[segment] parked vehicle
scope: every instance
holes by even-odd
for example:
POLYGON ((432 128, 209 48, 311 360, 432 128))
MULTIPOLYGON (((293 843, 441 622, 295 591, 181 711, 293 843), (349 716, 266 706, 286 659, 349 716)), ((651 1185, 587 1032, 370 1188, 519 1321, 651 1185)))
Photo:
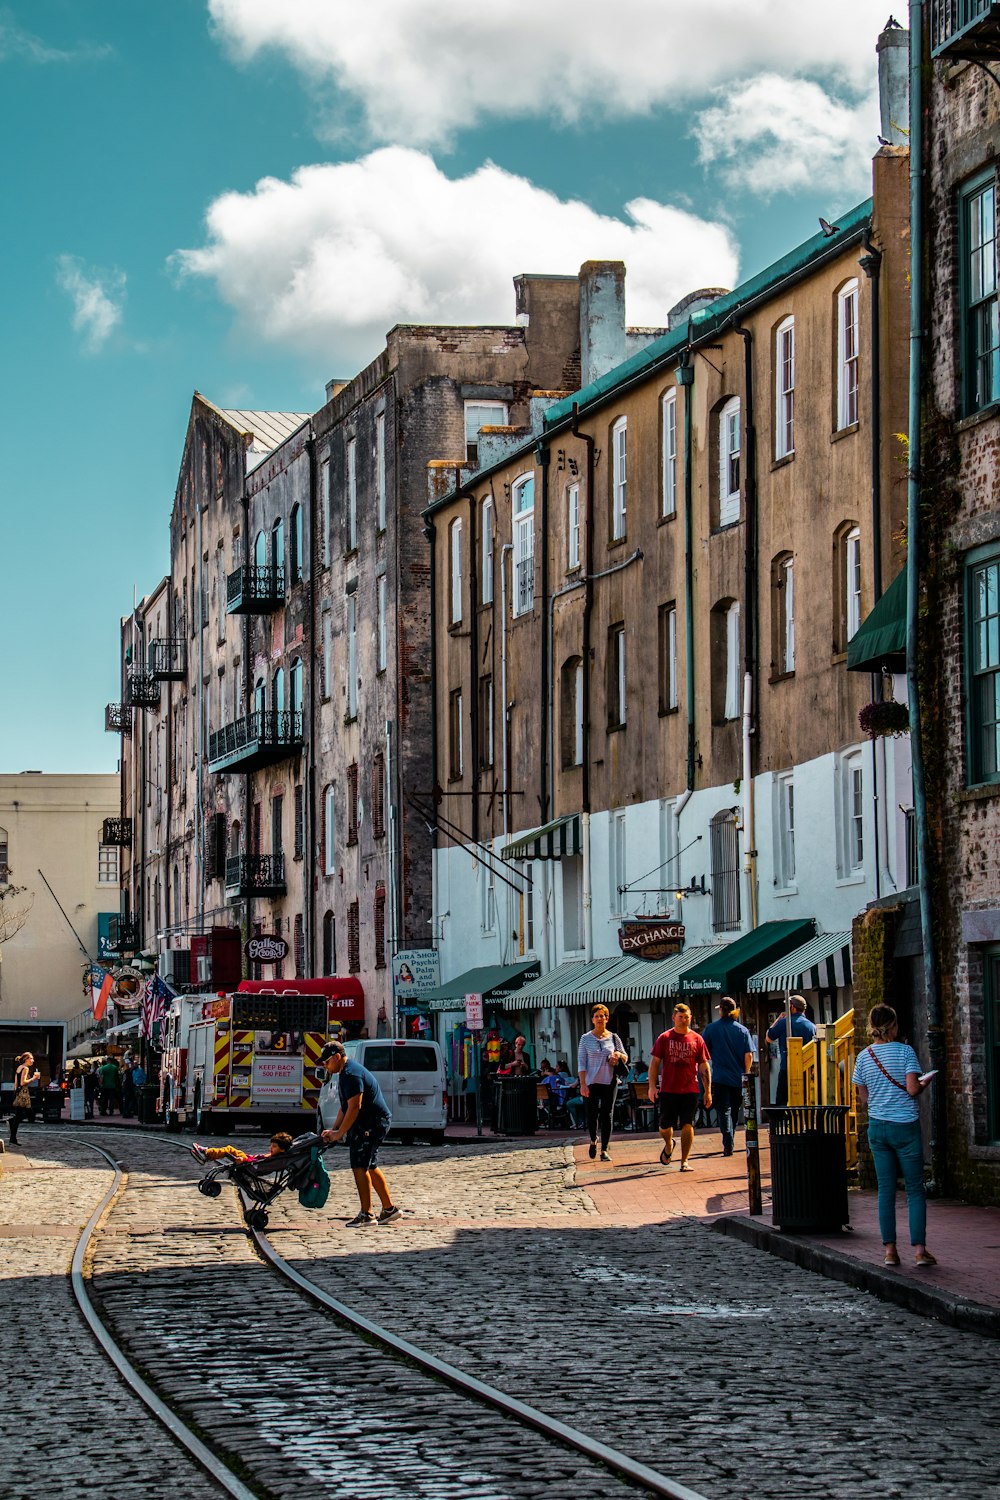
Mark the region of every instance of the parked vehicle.
MULTIPOLYGON (((406 1141, 419 1137, 434 1145, 442 1145, 447 1117, 447 1090, 444 1055, 438 1042, 383 1038, 352 1041, 345 1044, 348 1056, 359 1062, 376 1076, 392 1114, 392 1133, 406 1141)), ((336 1076, 324 1083, 319 1099, 319 1112, 323 1130, 333 1125, 339 1109, 339 1094, 336 1076)))

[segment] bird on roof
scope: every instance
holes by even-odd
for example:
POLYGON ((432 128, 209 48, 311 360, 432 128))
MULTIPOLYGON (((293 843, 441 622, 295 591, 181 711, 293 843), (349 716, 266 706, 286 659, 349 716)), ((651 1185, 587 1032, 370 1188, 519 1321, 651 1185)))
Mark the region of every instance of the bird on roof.
POLYGON ((890 140, 878 134, 877 139, 880 145, 884 147, 892 144, 890 140))
POLYGON ((896 29, 903 29, 900 22, 897 21, 891 13, 883 29, 885 31, 896 29))
POLYGON ((839 228, 829 222, 824 218, 820 216, 818 221, 823 234, 828 238, 839 232, 839 228))

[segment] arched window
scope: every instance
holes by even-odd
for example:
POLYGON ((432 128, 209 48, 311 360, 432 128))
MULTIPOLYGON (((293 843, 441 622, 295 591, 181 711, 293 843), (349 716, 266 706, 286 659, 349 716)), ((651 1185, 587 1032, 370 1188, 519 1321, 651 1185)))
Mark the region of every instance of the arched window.
POLYGON ((262 718, 266 711, 267 704, 266 697, 266 687, 263 677, 258 677, 255 684, 254 695, 254 712, 262 718))
POLYGON ((229 837, 229 854, 230 858, 235 858, 239 857, 241 850, 241 828, 239 820, 233 820, 230 826, 229 837))
POLYGON ((788 316, 780 323, 775 332, 774 362, 775 378, 775 458, 780 460, 791 455, 794 451, 795 337, 794 317, 788 316))
POLYGON ((838 361, 837 397, 837 428, 840 430, 859 422, 859 279, 855 278, 846 283, 839 291, 837 297, 837 339, 838 361))
POLYGON ((564 769, 581 765, 583 760, 583 664, 581 656, 572 656, 565 661, 561 669, 560 714, 560 733, 562 765, 564 769))
POLYGON ((790 675, 795 669, 794 580, 794 561, 791 552, 784 552, 774 558, 771 568, 772 677, 790 675))
POLYGON ((303 554, 302 509, 297 502, 292 508, 290 515, 289 557, 290 580, 293 584, 302 580, 303 554))
POLYGON ((534 474, 525 474, 515 481, 511 490, 514 582, 512 604, 512 614, 516 616, 530 612, 534 606, 534 474))
POLYGON ((494 510, 492 497, 488 496, 483 499, 481 506, 481 534, 482 556, 481 579, 481 603, 486 604, 492 603, 494 595, 493 568, 494 540, 494 510))
POLYGON ((333 911, 327 910, 323 918, 323 935, 322 942, 323 946, 322 967, 324 976, 333 976, 336 972, 336 925, 333 911))
POLYGON ((324 798, 324 874, 329 875, 335 874, 336 864, 335 788, 331 783, 326 788, 324 798))
POLYGON ((272 681, 272 710, 275 715, 281 714, 285 707, 285 692, 284 671, 280 667, 275 671, 272 681))
POLYGON ((842 654, 859 627, 862 616, 861 586, 862 582, 861 547, 860 529, 854 521, 843 522, 833 538, 833 594, 834 606, 833 641, 835 654, 842 654))
POLYGON ((268 564, 267 547, 267 538, 265 533, 262 528, 256 535, 254 549, 254 564, 255 568, 262 570, 266 568, 268 564))
POLYGON ((718 476, 718 525, 722 527, 739 521, 741 505, 741 424, 740 401, 738 397, 732 397, 721 407, 718 417, 718 449, 719 453, 718 476))
POLYGON ((712 609, 711 624, 711 689, 713 722, 722 723, 739 717, 740 687, 739 654, 740 632, 739 626, 740 614, 738 602, 724 598, 712 609))
POLYGON ((280 517, 273 522, 271 533, 271 564, 277 575, 284 567, 284 521, 280 517))
POLYGON ((290 670, 290 707, 293 714, 301 713, 303 705, 303 666, 301 657, 295 659, 290 670))
POLYGON ((452 625, 460 624, 463 617, 462 554, 462 518, 456 518, 451 523, 449 529, 450 564, 450 621, 452 625))

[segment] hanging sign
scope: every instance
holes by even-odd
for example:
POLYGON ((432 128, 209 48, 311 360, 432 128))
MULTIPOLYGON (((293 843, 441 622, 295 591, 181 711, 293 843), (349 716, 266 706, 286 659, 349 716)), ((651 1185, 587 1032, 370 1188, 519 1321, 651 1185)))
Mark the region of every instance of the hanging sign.
POLYGON ((658 961, 681 952, 684 944, 685 930, 684 924, 670 921, 662 918, 635 918, 622 922, 618 935, 620 948, 623 954, 651 961, 658 961))
POLYGON ((283 961, 288 955, 289 945, 283 938, 273 935, 260 934, 249 939, 244 946, 244 953, 249 962, 264 965, 272 965, 283 961))

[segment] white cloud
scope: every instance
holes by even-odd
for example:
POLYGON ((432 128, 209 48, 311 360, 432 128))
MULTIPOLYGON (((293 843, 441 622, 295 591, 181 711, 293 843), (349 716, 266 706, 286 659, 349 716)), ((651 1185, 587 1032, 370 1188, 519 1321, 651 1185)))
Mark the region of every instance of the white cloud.
POLYGON ((126 281, 125 273, 116 270, 102 271, 85 267, 78 257, 65 254, 60 256, 57 265, 57 285, 71 297, 73 304, 73 328, 83 335, 85 346, 91 352, 98 352, 122 321, 126 281))
POLYGON ((765 73, 733 89, 717 92, 721 102, 701 112, 694 127, 702 163, 720 166, 725 185, 767 198, 779 192, 818 188, 820 184, 833 195, 846 192, 861 198, 871 191, 871 158, 876 148, 879 122, 877 94, 870 94, 857 104, 841 102, 814 82, 765 73))
POLYGON ((449 179, 427 154, 408 148, 387 146, 351 163, 301 167, 288 182, 264 178, 251 193, 227 193, 212 204, 207 214, 208 240, 202 248, 178 251, 172 262, 182 273, 208 278, 246 326, 273 343, 346 361, 353 368, 373 357, 387 330, 397 322, 506 323, 513 319, 512 275, 522 272, 574 274, 585 259, 624 259, 628 316, 633 325, 660 325, 673 302, 697 286, 735 284, 738 254, 728 230, 672 206, 638 198, 625 206, 626 219, 600 215, 580 201, 566 201, 489 163, 464 178, 449 179))
POLYGON ((316 87, 320 111, 329 123, 346 96, 357 104, 374 138, 420 144, 445 140, 458 129, 489 118, 552 117, 569 123, 596 117, 626 118, 696 98, 723 82, 744 78, 766 69, 798 76, 812 72, 857 90, 866 86, 875 69, 874 45, 885 16, 885 0, 842 0, 836 5, 777 0, 618 0, 609 14, 586 13, 577 0, 507 0, 503 6, 472 6, 461 0, 272 0, 207 0, 216 32, 237 57, 248 61, 269 48, 282 52, 316 87))
POLYGON ((18 57, 37 64, 58 63, 99 60, 111 55, 113 49, 107 44, 84 44, 68 49, 53 47, 19 25, 9 10, 0 8, 0 61, 18 57))

